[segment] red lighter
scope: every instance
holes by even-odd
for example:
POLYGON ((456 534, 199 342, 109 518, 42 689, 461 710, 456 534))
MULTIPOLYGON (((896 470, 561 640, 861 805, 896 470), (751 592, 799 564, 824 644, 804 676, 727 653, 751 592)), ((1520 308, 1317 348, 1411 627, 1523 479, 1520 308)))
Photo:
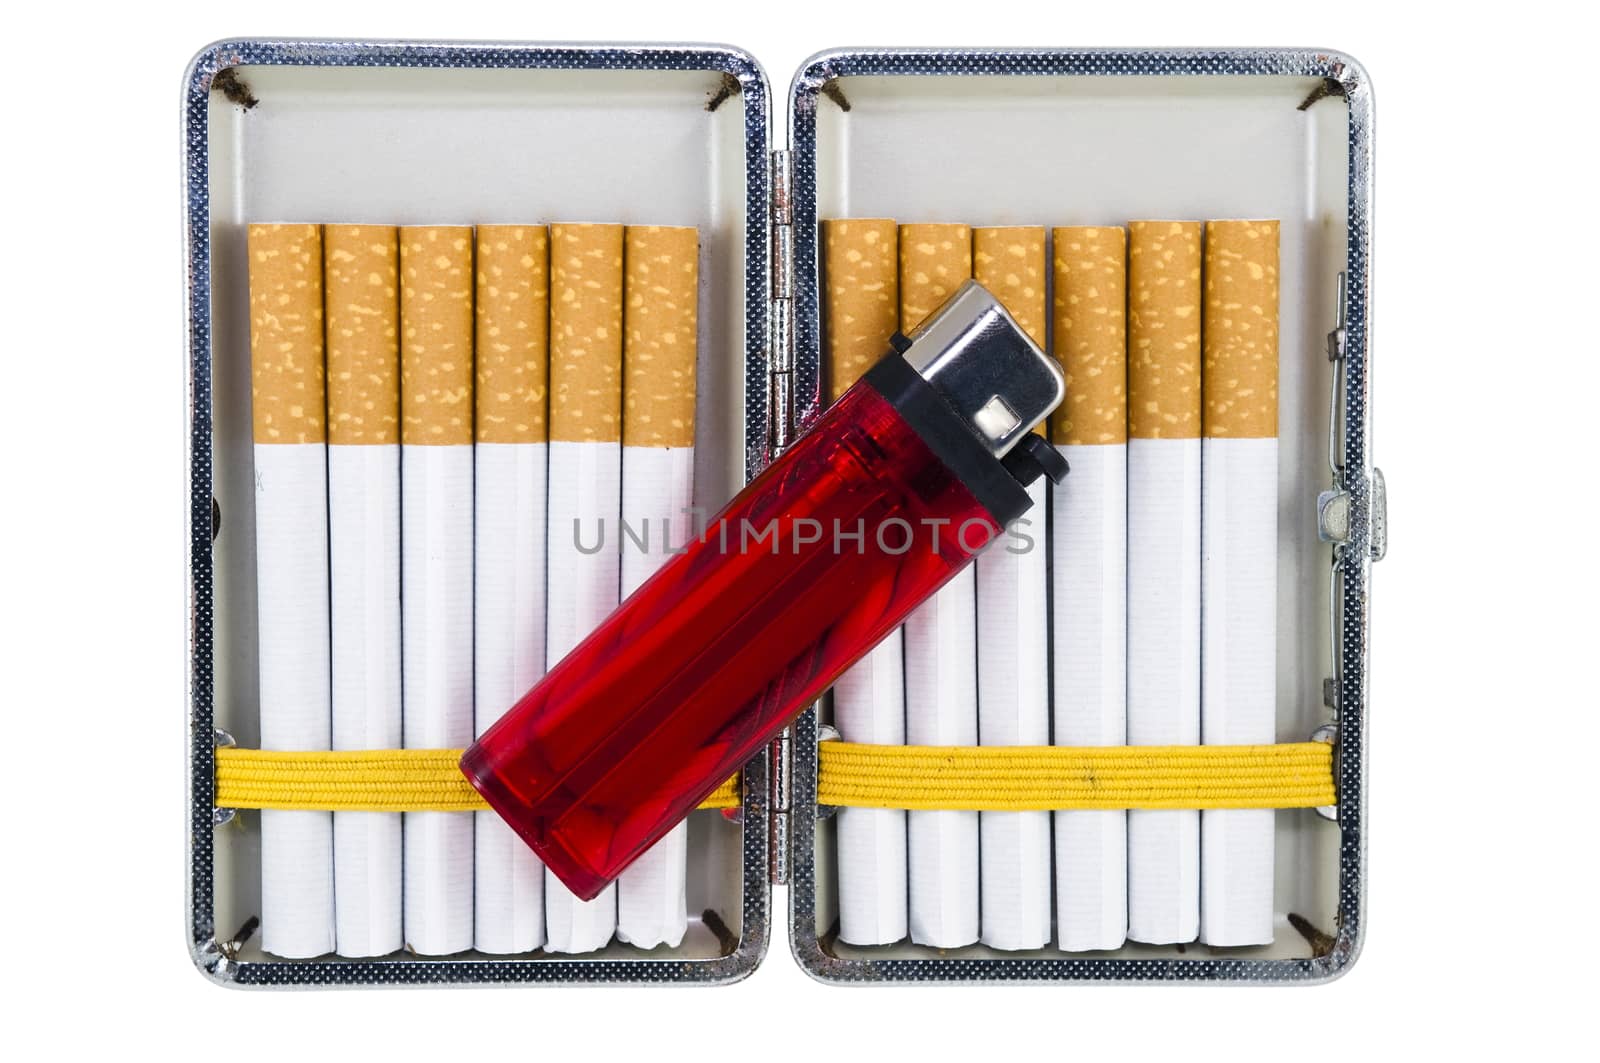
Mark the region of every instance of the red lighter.
POLYGON ((591 899, 766 744, 780 729, 966 564, 1030 505, 1025 487, 1043 473, 1060 482, 1067 464, 1032 428, 1059 404, 1065 391, 1061 374, 984 288, 970 281, 909 337, 895 336, 893 353, 885 357, 674 557, 556 666, 463 756, 461 770, 494 808, 578 897, 591 899))

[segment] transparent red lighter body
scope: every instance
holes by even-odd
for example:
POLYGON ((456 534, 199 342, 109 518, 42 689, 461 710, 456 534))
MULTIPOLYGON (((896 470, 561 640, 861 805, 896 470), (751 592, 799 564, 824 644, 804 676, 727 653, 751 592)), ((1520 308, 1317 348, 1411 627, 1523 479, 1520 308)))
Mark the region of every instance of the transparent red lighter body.
POLYGON ((461 767, 469 779, 569 888, 591 899, 765 745, 780 729, 962 567, 1002 530, 993 517, 872 385, 859 382, 783 455, 527 694, 466 753, 461 767))

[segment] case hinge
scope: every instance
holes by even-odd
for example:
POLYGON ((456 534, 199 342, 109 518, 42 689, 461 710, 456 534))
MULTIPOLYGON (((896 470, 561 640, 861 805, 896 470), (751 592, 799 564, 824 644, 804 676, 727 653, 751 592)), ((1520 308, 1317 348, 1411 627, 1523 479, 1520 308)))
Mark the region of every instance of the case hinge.
POLYGON ((788 885, 790 874, 790 818, 792 795, 792 769, 793 725, 784 729, 769 748, 769 778, 770 782, 769 879, 773 885, 788 885))
POLYGON ((791 194, 791 157, 788 149, 776 149, 770 155, 771 208, 769 342, 769 401, 771 405, 771 449, 774 456, 783 452, 792 441, 794 432, 793 371, 794 357, 794 239, 791 194))
MULTIPOLYGON (((787 149, 775 149, 770 156, 771 215, 768 370, 769 374, 768 400, 771 413, 771 453, 774 458, 788 448, 794 437, 793 369, 794 365, 794 237, 791 192, 791 155, 787 149)), ((790 814, 791 810, 793 726, 785 728, 769 747, 769 880, 774 885, 788 885, 790 874, 790 814)))

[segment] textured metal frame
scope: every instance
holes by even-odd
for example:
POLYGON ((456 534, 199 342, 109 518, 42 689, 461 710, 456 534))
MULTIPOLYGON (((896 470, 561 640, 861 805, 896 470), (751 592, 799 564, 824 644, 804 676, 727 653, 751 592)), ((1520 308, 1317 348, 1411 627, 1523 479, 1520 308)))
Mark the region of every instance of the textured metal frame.
POLYGON ((771 430, 767 344, 770 282, 769 93, 765 72, 748 53, 725 46, 622 45, 554 46, 420 42, 238 39, 203 48, 186 71, 183 89, 183 150, 187 386, 190 418, 187 454, 190 481, 189 528, 188 882, 185 931, 194 963, 204 976, 227 987, 541 983, 550 984, 724 984, 746 977, 763 959, 771 933, 768 846, 768 765, 762 755, 745 767, 741 937, 732 954, 707 960, 510 959, 239 961, 227 940, 219 939, 214 917, 214 651, 211 251, 208 157, 209 99, 217 74, 240 65, 347 67, 486 68, 601 70, 683 70, 720 72, 737 80, 744 108, 746 242, 744 247, 746 480, 765 462, 771 430))
POLYGON ((806 972, 826 983, 1109 983, 1184 982, 1247 984, 1327 982, 1345 972, 1360 953, 1364 932, 1370 553, 1373 525, 1368 374, 1374 106, 1369 76, 1356 60, 1334 51, 1231 49, 1177 50, 834 50, 815 55, 795 76, 789 101, 796 287, 794 385, 797 431, 809 425, 822 410, 816 168, 818 99, 833 80, 851 76, 1084 76, 1265 75, 1321 77, 1336 85, 1348 104, 1348 239, 1344 312, 1347 338, 1343 455, 1350 498, 1350 533, 1337 579, 1342 600, 1337 697, 1338 740, 1336 754, 1340 830, 1337 922, 1332 950, 1308 959, 1133 958, 967 959, 929 957, 925 959, 845 959, 825 953, 815 928, 818 716, 814 706, 795 723, 789 928, 792 951, 806 972))

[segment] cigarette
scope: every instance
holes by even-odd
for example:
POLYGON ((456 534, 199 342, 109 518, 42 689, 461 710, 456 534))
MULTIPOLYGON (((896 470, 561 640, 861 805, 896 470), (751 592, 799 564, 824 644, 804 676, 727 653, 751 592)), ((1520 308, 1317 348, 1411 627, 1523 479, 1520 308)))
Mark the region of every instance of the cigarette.
MULTIPOLYGON (((331 739, 330 640, 326 430, 321 229, 314 225, 250 225, 248 235, 258 608, 260 738, 265 750, 327 750, 331 739)), ((332 814, 265 809, 261 815, 262 949, 288 959, 324 955, 335 948, 332 814)))
MULTIPOLYGON (((400 230, 401 302, 402 580, 403 728, 407 748, 461 748, 473 737, 473 230, 458 226, 414 226, 400 230)), ((473 812, 416 812, 404 817, 404 921, 407 946, 420 955, 446 955, 470 949, 473 943, 473 812)))
MULTIPOLYGON (((622 474, 621 593, 625 597, 641 586, 674 551, 681 551, 689 541, 693 492, 697 343, 699 231, 691 227, 628 226, 625 233, 622 474)), ((686 882, 687 822, 681 822, 625 870, 617 884, 617 939, 644 949, 680 945, 687 928, 686 882)))
MULTIPOLYGON (((1045 482, 1042 477, 1027 489, 1035 505, 1009 531, 1003 540, 976 561, 978 732, 981 745, 1047 745, 1050 739, 1048 599, 1045 482)), ((1051 828, 1049 812, 980 812, 981 941, 998 950, 1040 949, 1049 942, 1051 931, 1051 828)), ((1041 349, 1046 349, 1046 247, 1043 227, 998 227, 973 230, 974 277, 991 291, 1041 349)))
MULTIPOLYGON (((845 219, 823 221, 826 340, 830 398, 836 400, 890 349, 890 340, 899 326, 898 227, 892 219, 845 219)), ((901 941, 907 936, 907 813, 898 809, 841 808, 835 817, 839 870, 839 939, 853 945, 880 945, 901 941)), ((897 628, 837 681, 832 689, 833 721, 844 741, 899 746, 906 741, 903 629, 897 628)))
MULTIPOLYGON (((1129 281, 1127 537, 1127 742, 1132 745, 1197 745, 1200 719, 1201 329, 1201 225, 1193 221, 1130 222, 1129 281)), ((1199 813, 1140 810, 1128 814, 1128 936, 1136 941, 1163 944, 1193 942, 1199 931, 1199 813)))
MULTIPOLYGON (((394 749, 402 743, 400 440, 399 261, 397 230, 388 226, 330 225, 324 229, 331 580, 333 749, 339 750, 394 749)), ((397 952, 403 945, 402 884, 402 825, 400 813, 340 812, 333 814, 337 952, 344 957, 372 957, 397 952)))
MULTIPOLYGON (((543 226, 495 225, 476 229, 476 325, 474 585, 474 677, 475 733, 480 736, 545 672, 545 603, 548 364, 548 233, 543 226)), ((475 814, 474 946, 487 954, 525 954, 544 945, 544 868, 533 852, 493 811, 475 814)))
MULTIPOLYGON (((978 738, 975 572, 969 565, 909 616, 905 624, 906 737, 910 745, 976 745, 978 738)), ((977 811, 913 811, 908 814, 909 909, 910 934, 912 942, 946 949, 975 943, 979 935, 979 828, 977 811)), ((962 224, 909 224, 900 228, 900 332, 909 333, 972 276, 972 231, 962 224)))
MULTIPOLYGON (((550 372, 551 376, 546 660, 555 664, 596 627, 619 603, 620 559, 618 543, 621 502, 621 467, 624 228, 620 225, 552 225, 550 235, 550 372)), ((616 929, 616 888, 611 885, 592 901, 581 901, 547 870, 545 884, 547 951, 580 954, 606 946, 616 929)))
MULTIPOLYGON (((1201 736, 1205 744, 1266 744, 1276 738, 1277 423, 1279 338, 1279 223, 1275 221, 1212 221, 1207 224, 1205 260, 1203 469, 1202 644, 1201 736)), ((1211 946, 1260 945, 1273 940, 1274 814, 1270 809, 1205 811, 1202 816, 1200 939, 1211 946)))
MULTIPOLYGON (((1108 746, 1126 743, 1127 515, 1127 235, 1121 227, 1068 227, 1054 229, 1054 327, 1056 351, 1066 376, 1067 394, 1052 423, 1055 445, 1071 466, 1071 475, 1052 491, 1054 743, 1072 746, 1108 746)), ((1067 951, 1119 949, 1127 935, 1127 815, 1120 811, 1060 811, 1054 814, 1058 946, 1067 951)))

